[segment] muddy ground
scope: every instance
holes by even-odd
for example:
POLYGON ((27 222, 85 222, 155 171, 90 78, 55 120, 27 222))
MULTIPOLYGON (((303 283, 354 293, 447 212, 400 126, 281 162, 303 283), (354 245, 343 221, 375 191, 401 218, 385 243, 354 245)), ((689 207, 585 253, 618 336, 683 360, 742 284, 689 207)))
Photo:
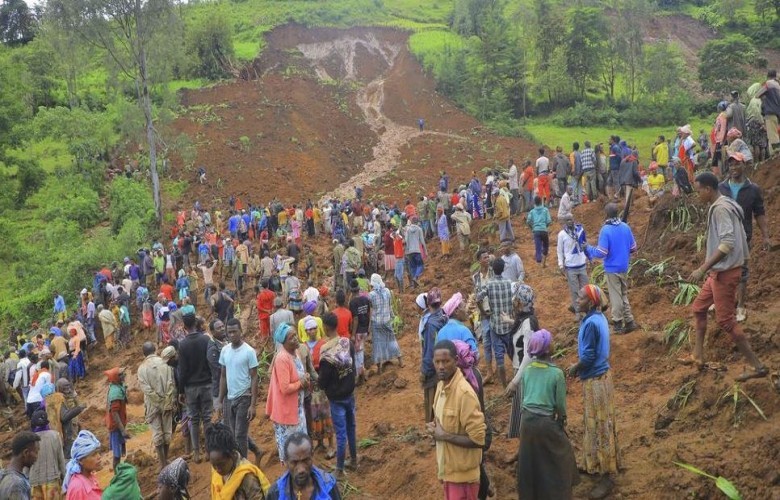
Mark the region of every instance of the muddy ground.
MULTIPOLYGON (((201 187, 179 159, 174 162, 174 175, 191 182, 184 206, 196 199, 223 207, 232 192, 249 201, 267 202, 273 195, 287 201, 315 200, 326 194, 350 192, 355 183, 365 184, 366 197, 398 202, 434 190, 439 170, 446 169, 456 183, 467 180, 472 170, 533 156, 536 146, 521 139, 495 136, 435 92, 435 85, 405 48, 405 35, 391 30, 357 29, 343 31, 286 26, 270 33, 268 48, 252 68, 258 78, 183 93, 183 104, 190 108, 174 125, 197 144, 197 164, 207 166, 209 183, 201 187), (415 126, 418 117, 426 118, 426 129, 422 134, 415 126)), ((685 462, 734 481, 745 498, 780 498, 780 397, 766 380, 754 380, 739 386, 767 416, 764 420, 743 395, 735 405, 730 393, 743 366, 729 339, 712 324, 706 354, 728 366, 728 372, 699 372, 677 365, 671 346, 664 343, 663 330, 673 319, 691 320, 689 308, 671 305, 677 288, 663 282, 687 275, 704 259, 695 244, 703 229, 701 220, 686 232, 670 230, 670 212, 684 201, 669 199, 650 212, 646 198, 639 197, 630 221, 640 247, 629 299, 642 330, 612 339, 612 363, 618 410, 618 432, 625 465, 612 498, 718 498, 714 484, 672 465, 674 461, 685 462), (674 258, 660 278, 645 271, 667 258, 674 258), (676 397, 683 386, 693 390, 687 398, 676 397)), ((392 367, 357 390, 358 439, 372 438, 371 445, 361 449, 362 466, 341 485, 350 498, 438 498, 441 494, 432 445, 424 436, 421 389, 416 381, 420 359, 414 293, 402 293, 403 333, 399 339, 408 368, 392 367)), ((576 360, 576 324, 568 311, 566 280, 550 267, 544 269, 533 262, 533 243, 527 228, 517 219, 513 225, 530 284, 536 292, 540 324, 554 333, 559 365, 565 368, 576 360)), ((746 330, 759 357, 776 371, 780 366, 780 303, 778 299, 780 252, 753 252, 746 330)), ((152 333, 136 332, 134 350, 110 356, 99 348, 93 354, 91 375, 78 390, 90 406, 80 421, 106 442, 103 422, 105 386, 99 372, 117 364, 129 367, 130 422, 142 424, 143 404, 135 377, 142 342, 152 333)), ((487 386, 486 399, 497 433, 488 456, 488 468, 496 486, 498 500, 517 497, 511 460, 518 443, 505 437, 510 404, 496 385, 487 386)), ((473 258, 456 250, 453 259, 442 261, 436 243, 432 243, 422 286, 441 286, 445 294, 470 291, 469 271, 473 258)), ((154 493, 156 473, 148 431, 139 424, 128 446, 145 494, 154 493)), ((779 227, 778 160, 751 175, 765 190, 770 228, 779 227)), ((272 480, 281 473, 270 424, 260 411, 249 432, 268 453, 263 468, 272 480)), ((582 431, 582 398, 580 382, 568 381, 569 434, 576 451, 580 450, 582 431)), ((603 203, 597 201, 574 211, 594 242, 603 219, 603 203)), ((210 466, 191 464, 193 498, 208 498, 210 466)), ((319 238, 311 243, 321 269, 330 269, 329 239, 319 238)), ((480 243, 495 246, 497 237, 489 222, 476 222, 473 231, 480 243)), ((257 325, 247 301, 243 318, 251 335, 256 335, 257 325)), ((594 482, 584 474, 574 496, 584 498, 594 482)), ((180 436, 173 443, 174 456, 184 451, 180 436)), ((110 479, 108 453, 101 479, 110 479)), ((319 455, 316 462, 323 467, 334 465, 319 455)), ((265 380, 260 400, 265 400, 265 380)))

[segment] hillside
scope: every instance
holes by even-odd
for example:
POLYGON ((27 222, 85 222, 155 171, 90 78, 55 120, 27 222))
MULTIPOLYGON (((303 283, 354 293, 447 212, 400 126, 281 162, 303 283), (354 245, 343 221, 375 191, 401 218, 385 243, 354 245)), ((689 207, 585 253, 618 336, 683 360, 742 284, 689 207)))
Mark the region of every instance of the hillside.
MULTIPOLYGON (((471 171, 534 154, 535 145, 521 139, 496 136, 435 92, 435 85, 405 48, 405 34, 385 29, 312 29, 286 25, 269 33, 267 49, 254 65, 260 78, 223 84, 207 89, 184 91, 182 102, 190 110, 173 125, 198 143, 197 165, 206 165, 209 183, 201 187, 174 157, 173 173, 191 184, 180 200, 184 208, 196 200, 224 208, 230 194, 240 194, 244 200, 265 202, 275 196, 291 202, 318 198, 327 192, 348 192, 358 179, 365 181, 367 198, 400 201, 432 190, 440 169, 446 169, 456 182, 468 180, 471 171), (414 127, 419 116, 427 120, 423 134, 414 127)), ((751 381, 740 386, 767 415, 764 421, 743 397, 735 405, 728 393, 742 365, 726 335, 711 332, 707 355, 728 365, 729 371, 697 373, 677 365, 663 341, 663 330, 672 319, 690 320, 689 309, 672 306, 675 286, 659 286, 655 277, 644 273, 651 265, 673 257, 666 273, 687 275, 703 257, 696 249, 696 236, 703 231, 700 219, 687 234, 669 230, 670 212, 680 202, 669 200, 650 213, 644 198, 638 198, 631 222, 640 247, 629 297, 642 330, 613 340, 612 360, 618 408, 618 433, 627 469, 618 477, 614 498, 716 498, 718 493, 712 484, 672 465, 678 460, 732 480, 746 498, 780 498, 780 427, 777 423, 780 400, 766 380, 751 381), (671 402, 685 384, 693 391, 682 405, 671 402)), ((361 450, 361 472, 347 475, 349 498, 437 498, 441 494, 435 471, 434 451, 422 430, 422 392, 416 380, 420 356, 416 334, 417 314, 413 293, 402 294, 403 335, 399 338, 408 368, 393 367, 358 389, 358 439, 371 438, 378 443, 361 450)), ((751 271, 749 317, 745 327, 760 358, 776 370, 780 365, 780 302, 778 298, 780 253, 755 252, 751 271)), ((535 289, 540 323, 553 332, 561 367, 573 363, 577 329, 561 297, 567 294, 564 280, 552 268, 540 269, 532 262, 533 244, 522 221, 513 221, 531 286, 535 289)), ((129 367, 130 421, 141 424, 144 410, 134 374, 141 356, 133 351, 110 357, 99 349, 92 360, 91 376, 79 391, 91 405, 80 421, 103 437, 104 382, 98 374, 117 363, 129 367)), ((506 462, 518 445, 505 437, 510 405, 496 386, 488 386, 486 397, 497 433, 487 461, 500 499, 515 498, 514 467, 506 462)), ((441 286, 446 297, 457 290, 468 292, 471 254, 440 262, 438 245, 433 244, 422 287, 441 286)), ((145 495, 153 493, 156 473, 148 432, 139 432, 128 442, 129 460, 138 466, 145 495)), ((778 159, 755 172, 752 179, 765 188, 770 228, 778 227, 780 209, 778 159)), ((271 478, 280 474, 270 422, 260 417, 251 424, 250 433, 269 454, 263 469, 271 478)), ((578 450, 582 432, 582 396, 580 383, 568 380, 569 435, 578 450)), ((576 214, 593 240, 602 222, 602 205, 596 202, 577 209, 576 214)), ((210 466, 190 464, 194 475, 190 490, 196 499, 208 498, 210 466)), ((311 243, 321 269, 330 268, 329 239, 322 238, 311 243)), ((481 243, 496 246, 496 234, 482 221, 473 227, 481 243)), ((243 320, 252 336, 257 330, 249 302, 245 302, 243 320)), ((592 484, 585 476, 575 495, 583 498, 592 484)), ((173 454, 182 454, 181 438, 175 438, 173 454)), ((136 332, 136 342, 151 335, 136 332)))

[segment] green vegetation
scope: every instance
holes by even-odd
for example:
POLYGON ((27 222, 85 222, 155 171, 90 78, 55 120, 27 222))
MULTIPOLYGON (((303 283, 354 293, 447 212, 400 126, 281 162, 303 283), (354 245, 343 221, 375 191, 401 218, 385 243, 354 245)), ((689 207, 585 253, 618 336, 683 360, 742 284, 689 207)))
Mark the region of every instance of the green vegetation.
POLYGON ((673 462, 675 465, 701 476, 706 477, 714 481, 717 488, 726 495, 729 500, 741 500, 741 496, 735 485, 725 478, 720 476, 716 477, 709 474, 689 464, 677 462, 673 462))

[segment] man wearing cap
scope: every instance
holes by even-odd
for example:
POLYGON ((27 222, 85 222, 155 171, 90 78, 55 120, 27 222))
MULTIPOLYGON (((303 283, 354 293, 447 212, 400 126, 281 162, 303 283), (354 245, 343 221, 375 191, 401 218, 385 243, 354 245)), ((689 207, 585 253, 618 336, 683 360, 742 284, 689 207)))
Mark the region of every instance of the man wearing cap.
POLYGON ((145 419, 152 431, 152 441, 155 448, 161 469, 166 466, 172 434, 173 414, 176 392, 173 370, 156 352, 155 345, 151 342, 145 342, 142 347, 145 358, 138 369, 137 376, 140 388, 144 394, 145 419))
POLYGON ((743 274, 743 267, 749 256, 749 249, 743 223, 744 215, 738 203, 732 199, 720 193, 717 176, 709 172, 698 174, 695 181, 700 200, 708 204, 706 256, 705 262, 690 275, 689 282, 696 283, 706 276, 704 285, 691 306, 695 317, 695 338, 693 344, 693 354, 679 360, 685 364, 704 366, 703 346, 706 334, 708 309, 714 304, 717 323, 731 338, 747 362, 752 366, 752 370, 746 371, 735 379, 740 383, 752 378, 767 377, 769 369, 760 362, 752 350, 742 329, 735 319, 736 292, 743 274))
POLYGON ((577 306, 577 299, 579 291, 588 283, 588 278, 586 266, 587 260, 585 249, 587 242, 585 231, 581 224, 575 224, 573 217, 570 213, 561 220, 562 228, 557 237, 557 249, 558 267, 561 273, 566 277, 569 288, 571 301, 569 309, 578 319, 580 315, 577 306))
POLYGON ((409 219, 409 223, 406 228, 405 241, 405 255, 408 260, 410 268, 410 273, 412 284, 412 288, 418 287, 418 280, 424 270, 423 253, 427 254, 428 252, 423 232, 419 225, 417 216, 414 216, 409 219))
MULTIPOLYGON (((753 219, 758 223, 762 238, 762 248, 767 252, 771 247, 771 242, 769 238, 767 218, 765 212, 763 197, 760 187, 750 181, 744 174, 744 168, 747 162, 741 153, 730 153, 728 160, 729 167, 728 171, 729 177, 718 185, 720 194, 736 201, 742 209, 743 213, 742 223, 749 247, 753 233, 753 219)), ((740 322, 745 321, 747 312, 745 307, 746 287, 749 275, 748 270, 748 261, 747 257, 742 269, 741 279, 736 292, 737 299, 736 320, 740 322)))
POLYGON ((442 303, 441 291, 438 287, 434 287, 427 293, 427 303, 429 314, 422 332, 422 351, 420 380, 424 391, 424 418, 426 423, 434 421, 433 406, 434 398, 438 381, 433 361, 434 347, 438 333, 447 322, 448 318, 441 307, 442 303))

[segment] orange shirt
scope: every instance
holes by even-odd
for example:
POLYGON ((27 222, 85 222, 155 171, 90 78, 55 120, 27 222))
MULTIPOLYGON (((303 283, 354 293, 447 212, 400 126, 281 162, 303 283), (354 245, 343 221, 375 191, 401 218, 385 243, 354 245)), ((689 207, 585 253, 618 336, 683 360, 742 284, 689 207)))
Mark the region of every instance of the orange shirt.
POLYGON ((403 239, 399 237, 394 237, 394 254, 397 259, 404 259, 404 244, 403 239))
POLYGON ((337 327, 337 331, 338 335, 342 337, 349 338, 350 334, 351 325, 353 317, 351 312, 348 308, 342 307, 337 307, 331 311, 336 315, 338 320, 337 327))
POLYGON ((263 319, 270 318, 270 315, 273 310, 273 303, 276 296, 274 292, 265 288, 264 290, 259 293, 257 297, 257 302, 258 318, 263 319))
POLYGON ((533 191, 534 179, 534 170, 532 166, 527 166, 523 173, 523 181, 522 185, 524 190, 529 191, 533 191))
POLYGON ((167 283, 163 283, 160 287, 160 293, 162 294, 166 297, 168 301, 173 301, 173 286, 167 283))
POLYGON ((411 204, 406 205, 404 209, 404 211, 409 219, 411 217, 416 215, 416 208, 413 204, 409 203, 411 204))

